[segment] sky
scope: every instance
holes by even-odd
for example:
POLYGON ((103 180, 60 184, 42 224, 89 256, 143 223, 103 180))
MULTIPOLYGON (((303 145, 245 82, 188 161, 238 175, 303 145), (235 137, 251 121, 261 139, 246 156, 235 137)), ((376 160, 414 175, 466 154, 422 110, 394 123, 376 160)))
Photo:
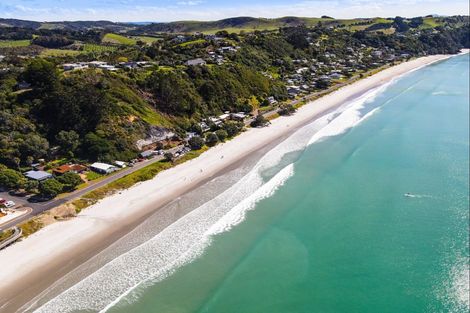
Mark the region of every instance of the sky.
POLYGON ((380 16, 385 17, 403 16, 405 17, 422 16, 430 14, 451 15, 469 15, 469 0, 463 0, 228 0, 93 0, 0 0, 0 18, 14 18, 39 21, 106 20, 118 22, 164 22, 182 20, 215 20, 229 17, 242 16, 264 17, 269 18, 287 16, 319 17, 325 15, 337 18, 372 17, 380 16))

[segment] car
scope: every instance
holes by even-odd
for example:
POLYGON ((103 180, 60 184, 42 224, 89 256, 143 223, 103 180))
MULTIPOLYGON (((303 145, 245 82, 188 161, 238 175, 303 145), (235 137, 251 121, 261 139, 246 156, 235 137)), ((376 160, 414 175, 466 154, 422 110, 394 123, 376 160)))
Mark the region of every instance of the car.
POLYGON ((4 204, 5 207, 8 208, 14 207, 16 204, 14 201, 6 201, 4 204))
POLYGON ((0 205, 3 205, 7 200, 6 199, 0 198, 0 205))

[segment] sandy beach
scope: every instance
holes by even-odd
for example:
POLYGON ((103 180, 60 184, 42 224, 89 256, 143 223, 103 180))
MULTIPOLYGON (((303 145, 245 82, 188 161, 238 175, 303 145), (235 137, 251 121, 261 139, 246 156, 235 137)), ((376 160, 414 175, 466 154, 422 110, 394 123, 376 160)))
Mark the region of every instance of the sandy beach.
POLYGON ((219 175, 259 149, 275 143, 289 135, 295 130, 348 101, 388 82, 398 76, 426 65, 450 57, 444 54, 419 58, 384 70, 374 75, 346 86, 320 99, 311 102, 301 107, 294 116, 276 118, 269 127, 250 129, 232 140, 214 147, 197 158, 160 173, 152 180, 137 184, 131 188, 104 199, 81 212, 77 218, 49 225, 26 239, 0 251, 0 312, 14 312, 64 275, 99 252, 136 227, 149 215, 168 203, 203 184, 215 176, 219 175))

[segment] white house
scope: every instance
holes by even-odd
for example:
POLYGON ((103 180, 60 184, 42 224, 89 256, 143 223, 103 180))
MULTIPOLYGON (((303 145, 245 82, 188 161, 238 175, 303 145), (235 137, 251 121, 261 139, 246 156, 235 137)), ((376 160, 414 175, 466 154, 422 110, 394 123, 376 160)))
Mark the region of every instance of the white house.
POLYGON ((108 174, 113 172, 117 170, 118 169, 114 166, 109 164, 96 162, 97 163, 93 163, 90 167, 93 171, 103 174, 108 174))

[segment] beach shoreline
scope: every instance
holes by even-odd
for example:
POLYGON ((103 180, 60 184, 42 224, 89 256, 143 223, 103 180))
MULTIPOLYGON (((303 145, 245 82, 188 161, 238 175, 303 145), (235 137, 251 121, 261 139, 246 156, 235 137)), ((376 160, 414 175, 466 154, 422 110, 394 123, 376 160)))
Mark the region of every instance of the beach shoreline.
MULTIPOLYGON (((50 225, 39 231, 28 238, 0 252, 0 312, 13 312, 32 299, 60 278, 107 247, 142 223, 149 215, 186 193, 199 187, 215 177, 223 174, 257 151, 271 145, 275 145, 298 129, 349 101, 402 75, 430 64, 451 57, 447 55, 435 55, 412 60, 386 69, 376 74, 345 86, 334 92, 301 107, 294 116, 276 118, 269 127, 249 130, 230 141, 212 148, 197 158, 160 173, 150 181, 143 182, 104 199, 80 213, 78 218, 50 225)), ((175 216, 174 222, 180 217, 175 216)))

